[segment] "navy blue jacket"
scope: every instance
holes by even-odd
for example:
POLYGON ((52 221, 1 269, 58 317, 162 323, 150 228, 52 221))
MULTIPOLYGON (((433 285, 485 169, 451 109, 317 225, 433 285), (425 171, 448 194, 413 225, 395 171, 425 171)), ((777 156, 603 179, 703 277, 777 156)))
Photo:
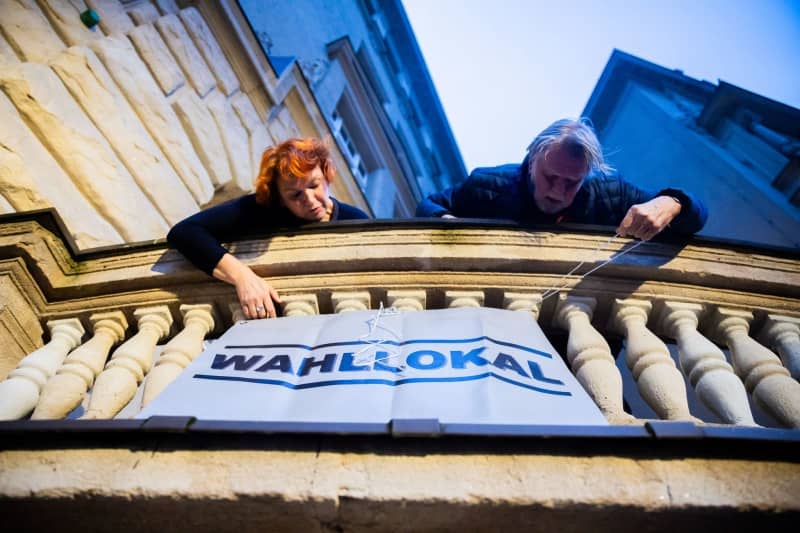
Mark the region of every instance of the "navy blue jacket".
POLYGON ((542 212, 535 204, 533 184, 529 176, 527 158, 522 165, 514 164, 475 169, 466 180, 453 187, 429 196, 418 205, 416 215, 420 217, 437 217, 447 214, 465 218, 477 218, 508 219, 527 224, 579 223, 586 224, 616 226, 622 221, 629 208, 662 195, 675 197, 682 203, 681 211, 664 232, 675 234, 694 234, 703 227, 707 218, 707 209, 701 201, 689 193, 678 189, 667 188, 656 192, 645 191, 624 180, 618 175, 590 175, 584 182, 571 205, 558 213, 550 214, 542 212))
MULTIPOLYGON (((167 239, 171 246, 177 249, 196 266, 210 275, 221 258, 227 251, 220 242, 231 242, 249 236, 259 236, 280 228, 296 228, 311 222, 296 217, 285 207, 270 207, 257 203, 254 194, 249 194, 199 212, 177 223, 168 233, 167 239)), ((367 214, 358 208, 338 201, 332 198, 333 204, 331 221, 370 218, 367 214)))

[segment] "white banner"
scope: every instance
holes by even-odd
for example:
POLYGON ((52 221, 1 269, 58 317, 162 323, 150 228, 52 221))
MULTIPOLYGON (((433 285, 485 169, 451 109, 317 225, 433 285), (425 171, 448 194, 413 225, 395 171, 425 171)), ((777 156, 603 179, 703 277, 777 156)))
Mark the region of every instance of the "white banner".
POLYGON ((206 420, 260 421, 326 424, 367 423, 387 424, 399 420, 436 419, 442 424, 541 425, 604 425, 608 423, 528 313, 485 308, 464 308, 401 313, 387 310, 251 321, 236 324, 212 344, 166 389, 137 416, 141 419, 155 415, 190 416, 206 420))

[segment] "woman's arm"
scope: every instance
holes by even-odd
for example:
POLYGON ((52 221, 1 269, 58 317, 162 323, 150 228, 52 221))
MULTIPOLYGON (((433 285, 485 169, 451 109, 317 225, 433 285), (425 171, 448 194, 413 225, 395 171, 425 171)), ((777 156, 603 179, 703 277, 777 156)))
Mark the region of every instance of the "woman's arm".
POLYGON ((245 316, 248 319, 277 317, 277 313, 273 302, 281 303, 278 293, 267 281, 256 274, 247 266, 229 253, 225 253, 214 268, 212 274, 215 278, 230 284, 236 288, 237 295, 245 316))
POLYGON ((280 302, 277 292, 266 281, 229 253, 220 243, 233 240, 249 232, 257 231, 266 221, 264 208, 256 204, 253 195, 248 195, 199 212, 176 224, 170 231, 167 238, 172 247, 177 249, 197 267, 215 278, 235 286, 239 300, 246 318, 251 319, 276 316, 273 301, 280 302))

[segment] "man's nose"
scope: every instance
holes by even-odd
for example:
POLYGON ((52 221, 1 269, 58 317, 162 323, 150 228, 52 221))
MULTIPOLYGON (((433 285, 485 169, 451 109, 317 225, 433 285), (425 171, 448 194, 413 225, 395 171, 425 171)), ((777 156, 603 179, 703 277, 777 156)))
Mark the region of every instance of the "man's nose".
POLYGON ((313 197, 314 199, 313 191, 309 189, 307 189, 303 195, 302 198, 304 203, 309 205, 313 203, 313 197))
POLYGON ((565 199, 567 186, 566 181, 561 179, 557 179, 553 186, 552 190, 552 194, 559 199, 565 199))

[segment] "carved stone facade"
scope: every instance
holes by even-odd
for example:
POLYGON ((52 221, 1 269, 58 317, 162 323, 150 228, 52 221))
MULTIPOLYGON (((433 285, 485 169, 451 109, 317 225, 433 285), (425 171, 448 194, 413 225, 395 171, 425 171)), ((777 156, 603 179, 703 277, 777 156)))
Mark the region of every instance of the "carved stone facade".
MULTIPOLYGON (((251 190, 262 151, 270 144, 291 135, 330 135, 297 66, 277 78, 265 61, 235 1, 184 3, 181 9, 173 2, 121 2, 117 0, 91 0, 86 3, 61 0, 0 2, 0 119, 5 126, 0 133, 0 204, 5 212, 56 207, 79 249, 164 238, 169 226, 205 206, 251 190), (99 15, 100 25, 89 30, 80 19, 81 9, 89 7, 99 15)), ((369 209, 338 151, 335 155, 340 175, 332 191, 341 200, 369 209)))

